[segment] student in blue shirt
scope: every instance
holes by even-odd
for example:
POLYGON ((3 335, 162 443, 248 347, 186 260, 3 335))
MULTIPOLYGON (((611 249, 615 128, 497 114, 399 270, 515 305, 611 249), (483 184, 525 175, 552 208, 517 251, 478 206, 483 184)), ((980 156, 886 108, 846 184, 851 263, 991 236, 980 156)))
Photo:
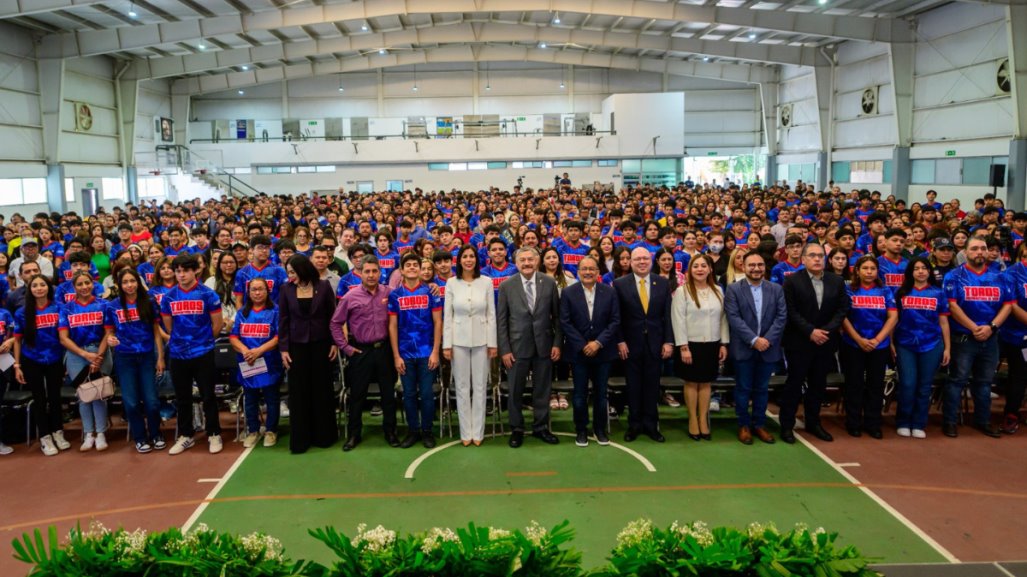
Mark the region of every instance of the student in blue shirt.
MULTIPOLYGON (((341 277, 338 284, 335 296, 339 299, 343 298, 349 291, 358 289, 361 286, 360 267, 354 266, 351 270, 341 277)), ((348 250, 348 256, 355 265, 367 254, 371 252, 370 247, 362 244, 355 244, 348 250)))
POLYGON ((804 240, 802 236, 797 234, 791 234, 786 237, 785 242, 785 247, 786 259, 781 261, 772 268, 769 280, 779 285, 783 285, 785 278, 799 271, 804 270, 800 257, 804 246, 804 240))
POLYGON ((493 284, 494 296, 498 302, 498 295, 499 285, 506 279, 518 273, 517 270, 513 264, 507 261, 507 249, 505 243, 499 238, 493 238, 488 245, 489 262, 481 268, 481 275, 490 278, 493 284))
POLYGON ((267 417, 263 445, 270 448, 276 444, 280 411, 279 386, 284 373, 281 355, 278 349, 278 311, 275 305, 269 301, 269 287, 266 279, 256 278, 249 283, 246 305, 238 312, 229 341, 237 353, 237 361, 241 367, 243 362, 252 367, 262 359, 266 368, 263 372, 246 377, 240 368, 238 375, 239 382, 243 384, 247 433, 243 441, 245 449, 254 447, 260 437, 260 401, 262 397, 267 407, 267 417))
POLYGON ((899 228, 890 228, 884 234, 884 253, 877 259, 880 277, 883 283, 895 292, 903 281, 908 261, 901 255, 907 238, 906 232, 899 228))
MULTIPOLYGON (((14 341, 13 335, 15 327, 13 315, 8 310, 0 308, 0 354, 7 354, 13 349, 14 341)), ((0 455, 7 455, 13 453, 13 448, 3 443, 2 434, 2 415, 0 415, 0 455)), ((0 375, 0 383, 6 390, 7 379, 7 375, 0 375)))
POLYGON ((893 346, 897 363, 898 378, 896 420, 897 434, 902 437, 926 438, 925 430, 928 418, 933 380, 939 366, 948 366, 950 357, 949 307, 943 291, 935 281, 929 261, 922 257, 914 257, 908 264, 904 280, 895 297, 899 313, 899 319, 893 338, 893 346))
POLYGON ((554 241, 552 245, 557 251, 560 257, 563 270, 569 273, 576 278, 577 270, 577 263, 588 254, 589 247, 580 241, 582 232, 584 227, 584 223, 573 220, 565 221, 565 225, 564 237, 554 241))
POLYGON ((1020 408, 1023 403, 1027 378, 1027 363, 1022 352, 1027 346, 1027 243, 1021 243, 1016 250, 1017 262, 1005 270, 1003 275, 1015 299, 1009 319, 1003 324, 999 332, 1000 342, 1000 352, 1007 360, 1009 369, 1005 394, 1004 418, 1001 433, 1014 434, 1019 429, 1020 419, 1020 408))
POLYGON ((213 351, 215 336, 220 333, 223 323, 220 299, 213 290, 198 282, 197 275, 199 264, 195 255, 187 253, 175 257, 171 264, 178 284, 163 296, 160 307, 164 327, 170 338, 169 343, 170 368, 175 391, 178 419, 178 437, 168 454, 176 455, 193 446, 194 431, 192 420, 187 417, 192 414, 192 393, 194 379, 201 395, 210 453, 219 453, 223 447, 217 402, 214 391, 216 371, 213 351))
POLYGON ((943 287, 948 300, 951 314, 952 347, 950 376, 946 386, 943 404, 943 433, 950 437, 958 437, 957 423, 963 389, 969 384, 974 403, 974 427, 986 435, 996 438, 1002 435, 991 426, 991 386, 999 359, 998 339, 995 333, 1007 320, 1015 299, 1007 282, 997 273, 987 270, 987 245, 983 238, 975 237, 968 240, 965 251, 968 262, 945 275, 943 287))
POLYGON ((160 322, 158 304, 145 292, 145 286, 138 272, 129 267, 121 270, 116 274, 117 297, 106 303, 104 318, 107 344, 113 352, 115 369, 130 430, 137 452, 144 453, 167 448, 161 431, 160 408, 155 376, 163 374, 165 366, 163 339, 159 328, 160 322))
MULTIPOLYGON (((77 290, 74 286, 74 277, 80 272, 85 272, 91 276, 90 269, 91 260, 89 254, 83 251, 70 254, 67 260, 72 274, 72 278, 57 285, 54 296, 55 302, 64 305, 72 302, 76 297, 77 290)), ((98 298, 102 298, 105 291, 102 285, 94 280, 92 289, 94 295, 98 298)))
POLYGON ((270 291, 270 302, 277 302, 281 288, 288 280, 288 276, 284 267, 274 265, 270 263, 271 245, 271 238, 264 235, 256 235, 250 239, 249 245, 251 254, 250 262, 238 270, 235 277, 234 295, 237 310, 242 308, 249 281, 256 278, 261 278, 265 280, 270 291))
MULTIPOLYGON (((68 350, 65 361, 68 376, 74 387, 94 374, 107 374, 111 371, 109 362, 105 362, 107 345, 104 328, 104 318, 105 302, 97 299, 92 293, 94 281, 88 271, 80 270, 73 277, 71 282, 75 288, 74 298, 61 309, 59 327, 60 343, 68 350)), ((105 435, 108 421, 106 399, 97 399, 88 403, 79 401, 78 406, 82 424, 83 436, 80 452, 92 450, 105 451, 108 447, 105 435)))
POLYGON ((846 428, 850 436, 859 437, 864 430, 875 439, 882 439, 881 424, 881 415, 884 397, 884 380, 886 365, 890 357, 890 336, 896 325, 898 316, 893 291, 883 285, 878 276, 877 260, 872 256, 864 256, 857 261, 852 282, 847 288, 851 304, 849 312, 842 324, 842 343, 839 354, 845 379, 845 396, 846 428))
POLYGON ((392 247, 393 238, 390 233, 386 232, 381 232, 377 235, 376 248, 374 255, 378 258, 381 270, 381 283, 387 284, 392 274, 400 265, 400 256, 392 247))
POLYGON ((442 329, 442 317, 443 301, 432 293, 428 286, 421 282, 421 256, 412 253, 403 256, 400 263, 403 276, 403 284, 390 293, 388 299, 389 333, 396 368, 403 386, 403 396, 409 431, 400 446, 408 449, 420 440, 429 449, 435 446, 432 424, 434 416, 434 395, 433 386, 439 364, 442 329))
POLYGON ((64 367, 61 361, 65 351, 60 342, 58 332, 60 317, 60 307, 53 299, 53 287, 49 279, 42 275, 36 275, 29 280, 25 305, 15 313, 14 369, 17 382, 30 387, 33 396, 32 419, 36 426, 43 454, 51 457, 71 447, 70 443, 64 438, 60 391, 64 378, 64 367))

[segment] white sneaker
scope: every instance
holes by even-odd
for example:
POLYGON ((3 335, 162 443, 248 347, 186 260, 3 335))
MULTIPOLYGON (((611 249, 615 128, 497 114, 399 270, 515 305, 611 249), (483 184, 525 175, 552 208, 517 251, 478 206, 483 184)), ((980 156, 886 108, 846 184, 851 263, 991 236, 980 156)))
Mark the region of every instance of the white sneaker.
POLYGON ((276 445, 277 441, 277 434, 272 431, 265 433, 264 438, 263 447, 272 447, 276 445))
POLYGON ((14 452, 13 448, 1 442, 0 443, 0 456, 7 455, 8 455, 14 452))
POLYGON ((85 452, 89 451, 93 449, 95 445, 95 435, 92 433, 86 433, 83 439, 82 444, 80 448, 80 452, 85 452))
POLYGON ((177 455, 192 447, 194 445, 194 441, 191 437, 179 436, 169 451, 169 455, 177 455))
POLYGON ((97 433, 96 437, 95 446, 97 451, 104 451, 108 449, 108 444, 105 437, 105 433, 97 433))
POLYGON ((222 440, 220 435, 211 435, 208 437, 209 445, 209 453, 214 454, 220 453, 223 449, 223 445, 222 440))
POLYGON ((901 437, 909 437, 911 436, 911 432, 910 428, 902 427, 901 427, 897 429, 897 435, 901 437))
POLYGON ((924 430, 920 429, 913 429, 911 433, 913 438, 921 439, 925 439, 926 438, 926 434, 924 430))
POLYGON ((285 401, 280 401, 280 418, 288 418, 290 414, 288 403, 285 401))
POLYGON ((54 444, 53 439, 51 435, 47 435, 40 439, 41 449, 44 455, 49 456, 53 456, 58 455, 59 451, 54 444))
POLYGON ((67 450, 71 448, 71 444, 65 439, 63 430, 57 430, 52 435, 53 441, 56 446, 59 450, 67 450))
POLYGON ((253 432, 248 434, 244 437, 243 444, 244 448, 250 448, 255 447, 260 437, 259 433, 253 432))
POLYGON ((720 400, 717 396, 710 399, 709 408, 709 412, 720 412, 721 406, 720 400))

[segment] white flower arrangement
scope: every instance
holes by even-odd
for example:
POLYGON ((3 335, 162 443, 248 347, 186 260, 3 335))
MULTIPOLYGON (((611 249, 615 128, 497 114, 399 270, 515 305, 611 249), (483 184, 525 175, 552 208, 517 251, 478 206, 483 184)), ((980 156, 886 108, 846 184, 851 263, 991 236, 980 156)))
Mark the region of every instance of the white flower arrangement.
POLYGON ((510 537, 511 533, 510 531, 501 528, 489 527, 489 531, 488 536, 489 540, 497 540, 506 538, 510 537))
POLYGON ((768 530, 778 535, 778 530, 775 524, 772 522, 765 523, 753 522, 748 525, 747 532, 750 539, 761 539, 768 530))
POLYGON ((362 543, 366 543, 366 550, 373 553, 378 553, 389 549, 394 543, 396 539, 396 532, 391 530, 385 529, 381 524, 369 531, 366 530, 366 524, 360 524, 357 528, 357 535, 351 539, 352 546, 358 546, 362 543))
POLYGON ((705 522, 700 521, 696 521, 690 524, 680 524, 676 521, 671 525, 671 530, 683 537, 692 536, 700 546, 705 547, 712 545, 714 541, 714 537, 711 530, 705 522))
POLYGON ((240 539, 242 545, 247 554, 252 562, 256 562, 264 560, 282 561, 284 548, 279 540, 267 535, 260 533, 253 533, 240 539))
MULTIPOLYGON (((654 531, 652 522, 648 519, 637 519, 629 523, 617 536, 618 547, 629 547, 639 545, 646 541, 651 539, 654 531)), ((672 527, 672 531, 677 525, 676 521, 672 527)))
POLYGON ((441 546, 442 542, 458 542, 459 539, 455 532, 448 528, 443 528, 433 527, 425 536, 421 549, 424 554, 429 555, 441 546))
POLYGON ((546 528, 541 525, 536 521, 533 520, 529 526, 525 530, 526 537, 535 545, 541 547, 546 539, 548 532, 546 528))
POLYGON ((142 529, 137 529, 131 532, 120 530, 115 535, 115 544, 120 558, 125 559, 145 553, 147 541, 147 532, 142 529))

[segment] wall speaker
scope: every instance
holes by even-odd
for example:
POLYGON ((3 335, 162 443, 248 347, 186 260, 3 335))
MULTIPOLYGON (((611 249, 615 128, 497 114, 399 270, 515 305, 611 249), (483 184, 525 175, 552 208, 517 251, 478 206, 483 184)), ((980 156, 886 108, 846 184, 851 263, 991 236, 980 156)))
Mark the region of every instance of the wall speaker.
POLYGON ((997 164, 993 164, 990 168, 989 186, 996 187, 1005 187, 1005 181, 1006 165, 997 164))

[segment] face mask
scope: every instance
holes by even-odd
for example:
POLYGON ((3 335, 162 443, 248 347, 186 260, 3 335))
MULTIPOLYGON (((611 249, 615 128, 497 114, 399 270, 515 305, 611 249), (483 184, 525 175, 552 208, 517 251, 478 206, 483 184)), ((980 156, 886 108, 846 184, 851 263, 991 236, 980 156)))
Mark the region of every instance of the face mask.
POLYGON ((710 252, 715 253, 713 254, 718 254, 723 250, 724 246, 723 244, 710 244, 709 247, 710 252))

